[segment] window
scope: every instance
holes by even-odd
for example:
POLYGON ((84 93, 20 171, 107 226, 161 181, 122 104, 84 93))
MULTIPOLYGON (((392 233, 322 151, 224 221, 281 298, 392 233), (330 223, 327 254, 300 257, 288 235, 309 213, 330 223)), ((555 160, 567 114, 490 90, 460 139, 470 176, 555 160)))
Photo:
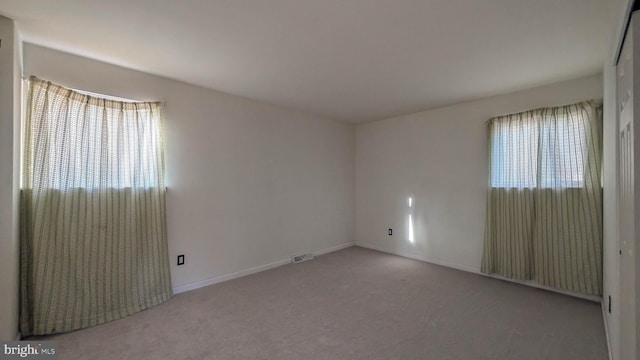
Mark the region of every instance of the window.
POLYGON ((26 132, 25 155, 29 156, 32 163, 27 180, 31 182, 28 186, 64 190, 79 188, 88 190, 101 189, 152 188, 164 186, 163 175, 162 143, 160 117, 161 103, 116 101, 92 96, 45 82, 33 81, 34 88, 29 127, 26 132))
POLYGON ((491 186, 497 188, 583 188, 584 182, 587 142, 588 118, 582 114, 579 108, 562 111, 558 108, 523 113, 495 118, 491 120, 491 186))

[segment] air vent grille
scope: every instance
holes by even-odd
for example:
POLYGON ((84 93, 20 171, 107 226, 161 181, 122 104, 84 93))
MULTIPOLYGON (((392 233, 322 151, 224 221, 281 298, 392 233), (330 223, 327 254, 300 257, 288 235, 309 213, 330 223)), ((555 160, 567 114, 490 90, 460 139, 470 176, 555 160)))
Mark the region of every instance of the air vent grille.
POLYGON ((292 257, 293 264, 294 263, 298 263, 309 260, 313 259, 313 255, 311 254, 305 254, 301 255, 297 255, 292 257))

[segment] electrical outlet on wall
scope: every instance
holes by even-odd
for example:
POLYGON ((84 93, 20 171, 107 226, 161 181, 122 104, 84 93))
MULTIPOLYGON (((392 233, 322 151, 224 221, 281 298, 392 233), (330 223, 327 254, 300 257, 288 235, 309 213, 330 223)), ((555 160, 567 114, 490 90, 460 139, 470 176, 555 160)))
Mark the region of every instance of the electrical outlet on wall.
POLYGON ((185 263, 185 255, 178 255, 177 258, 177 264, 178 266, 186 264, 185 263))
POLYGON ((389 228, 388 231, 388 235, 391 236, 393 235, 393 231, 392 228, 389 228))

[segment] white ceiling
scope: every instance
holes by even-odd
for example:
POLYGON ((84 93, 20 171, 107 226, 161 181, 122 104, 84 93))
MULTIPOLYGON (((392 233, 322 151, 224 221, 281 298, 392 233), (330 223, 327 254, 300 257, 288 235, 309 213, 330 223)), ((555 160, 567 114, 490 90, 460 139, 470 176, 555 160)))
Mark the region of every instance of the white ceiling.
POLYGON ((378 119, 597 73, 602 70, 613 18, 612 1, 601 0, 128 0, 0 0, 0 14, 14 19, 26 41, 249 98, 298 109, 333 119, 356 122, 378 119))

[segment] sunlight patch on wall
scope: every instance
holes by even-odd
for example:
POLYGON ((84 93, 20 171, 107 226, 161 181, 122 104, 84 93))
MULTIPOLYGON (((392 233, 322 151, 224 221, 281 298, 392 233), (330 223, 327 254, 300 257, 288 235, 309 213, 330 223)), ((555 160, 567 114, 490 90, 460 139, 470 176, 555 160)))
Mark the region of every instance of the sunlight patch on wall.
POLYGON ((408 200, 409 211, 408 220, 408 238, 409 242, 413 243, 415 242, 414 237, 413 214, 412 215, 413 209, 413 201, 412 197, 409 197, 408 200))

